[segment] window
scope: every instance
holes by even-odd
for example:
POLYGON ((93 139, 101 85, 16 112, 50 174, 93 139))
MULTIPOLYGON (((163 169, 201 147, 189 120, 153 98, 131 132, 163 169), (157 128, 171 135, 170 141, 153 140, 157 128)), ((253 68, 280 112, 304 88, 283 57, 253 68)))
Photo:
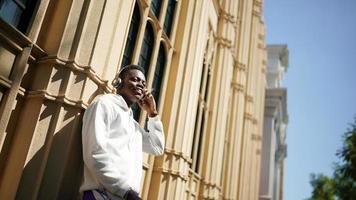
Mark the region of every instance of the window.
POLYGON ((2 19, 3 19, 10 24, 14 26, 22 32, 25 33, 31 18, 37 1, 35 0, 0 0, 0 15, 2 19))
POLYGON ((169 0, 168 4, 165 18, 164 25, 163 29, 167 36, 170 37, 172 26, 174 14, 175 12, 176 0, 169 0))
POLYGON ((162 0, 152 0, 151 5, 151 9, 157 18, 158 20, 159 16, 162 3, 162 0))
POLYGON ((146 28, 140 54, 138 65, 144 68, 146 73, 146 77, 149 70, 150 63, 152 54, 152 50, 154 45, 154 35, 152 25, 149 23, 148 22, 146 28))
POLYGON ((121 67, 122 67, 132 63, 131 62, 136 41, 139 28, 140 20, 140 12, 137 3, 136 3, 131 21, 126 43, 123 58, 121 63, 121 67))
POLYGON ((209 131, 207 129, 208 123, 207 123, 209 116, 210 118, 211 113, 209 113, 209 102, 211 83, 210 85, 211 77, 211 73, 214 54, 215 46, 213 32, 210 27, 207 36, 207 40, 204 54, 202 70, 202 76, 200 82, 199 94, 198 101, 196 117, 195 122, 195 126, 191 154, 192 162, 191 167, 195 172, 199 173, 200 168, 201 164, 202 158, 201 154, 203 149, 204 143, 205 134, 209 131))
MULTIPOLYGON (((154 44, 154 36, 152 27, 150 23, 147 23, 146 29, 145 31, 144 38, 142 46, 138 65, 144 68, 145 72, 145 76, 147 77, 147 75, 149 68, 152 53, 152 49, 154 44)), ((134 115, 135 120, 138 121, 139 121, 140 113, 140 109, 138 105, 136 103, 132 108, 134 115)))
MULTIPOLYGON (((157 104, 157 108, 159 108, 159 99, 161 94, 164 75, 168 66, 166 66, 172 56, 169 52, 173 51, 173 46, 171 43, 162 33, 166 32, 166 35, 170 35, 174 24, 174 16, 179 4, 174 0, 169 0, 165 5, 162 0, 151 0, 150 6, 142 5, 142 1, 136 0, 134 11, 131 21, 126 43, 120 67, 122 67, 128 64, 136 64, 144 68, 149 90, 153 90, 152 92, 157 104), (138 38, 142 39, 142 44, 138 43, 138 38), (156 64, 152 65, 154 59, 156 60, 156 64), (164 8, 167 12, 161 12, 164 8), (160 27, 159 24, 163 24, 163 27, 160 27), (160 20, 158 15, 162 15, 160 20), (152 17, 153 13, 156 17, 152 17), (142 24, 146 24, 145 28, 142 24), (152 25, 157 24, 157 27, 152 25)), ((139 106, 135 105, 132 108, 134 114, 134 118, 138 121, 140 120, 140 111, 139 106)))
POLYGON ((210 63, 207 63, 205 58, 204 60, 202 72, 202 76, 200 86, 198 104, 196 117, 195 124, 194 136, 193 141, 193 145, 191 155, 193 162, 191 167, 196 171, 194 172, 199 172, 200 162, 200 156, 202 148, 202 146, 203 134, 206 132, 205 129, 206 128, 205 123, 207 119, 208 111, 208 104, 209 90, 211 75, 210 70, 210 63))
POLYGON ((157 103, 158 101, 159 103, 159 98, 161 87, 165 69, 165 65, 166 59, 164 47, 162 43, 160 45, 159 52, 157 60, 153 83, 152 87, 153 91, 152 93, 157 103))
POLYGON ((6 91, 4 87, 0 85, 0 104, 4 96, 5 92, 6 91))

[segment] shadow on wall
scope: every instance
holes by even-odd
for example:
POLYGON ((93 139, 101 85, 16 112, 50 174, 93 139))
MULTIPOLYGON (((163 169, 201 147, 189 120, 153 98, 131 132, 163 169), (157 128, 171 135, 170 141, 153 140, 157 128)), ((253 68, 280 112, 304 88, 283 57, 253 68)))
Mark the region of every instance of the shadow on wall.
MULTIPOLYGON (((78 198, 78 193, 83 174, 83 170, 81 134, 81 130, 83 109, 77 107, 65 105, 61 103, 45 100, 44 99, 36 127, 31 138, 31 144, 28 144, 28 148, 23 148, 27 153, 28 160, 24 165, 16 195, 16 199, 74 199, 78 198)), ((20 131, 15 131, 16 134, 21 134, 20 131)), ((11 146, 12 149, 19 148, 15 146, 11 146)), ((21 136, 16 139, 22 140, 21 136)), ((25 140, 27 136, 23 136, 25 140)), ((26 102, 31 104, 31 101, 26 102)))

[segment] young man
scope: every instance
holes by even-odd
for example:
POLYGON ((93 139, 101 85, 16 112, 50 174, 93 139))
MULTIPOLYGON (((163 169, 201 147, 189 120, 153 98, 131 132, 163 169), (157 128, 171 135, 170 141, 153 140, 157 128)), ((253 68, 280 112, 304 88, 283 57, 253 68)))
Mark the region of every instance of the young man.
POLYGON ((135 200, 140 199, 139 194, 142 170, 142 151, 155 155, 160 155, 164 153, 164 142, 163 125, 159 118, 154 98, 147 90, 145 86, 146 82, 143 69, 136 65, 128 65, 119 72, 113 83, 117 90, 117 94, 106 94, 97 97, 84 113, 83 122, 82 135, 84 166, 84 180, 80 189, 83 193, 83 200, 106 199, 111 200, 135 200), (134 120, 131 108, 131 106, 136 103, 148 114, 148 132, 141 128, 139 124, 134 120))

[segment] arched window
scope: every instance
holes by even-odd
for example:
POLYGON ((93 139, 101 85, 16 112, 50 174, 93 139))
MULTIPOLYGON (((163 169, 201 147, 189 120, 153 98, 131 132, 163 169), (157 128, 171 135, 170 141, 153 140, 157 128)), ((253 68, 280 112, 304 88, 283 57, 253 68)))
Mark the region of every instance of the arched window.
POLYGON ((28 26, 34 10, 37 1, 33 0, 0 0, 0 17, 6 21, 8 23, 14 26, 19 30, 24 33, 25 33, 28 26))
MULTIPOLYGON (((172 50, 172 45, 170 40, 161 41, 167 36, 169 37, 172 33, 174 24, 174 19, 177 8, 179 8, 177 0, 167 0, 166 5, 163 0, 151 0, 149 7, 141 1, 136 1, 135 7, 128 34, 126 44, 121 63, 121 67, 133 63, 143 67, 146 73, 145 74, 148 84, 157 103, 158 105, 161 93, 164 75, 167 61, 171 59, 172 54, 166 53, 172 50), (153 26, 153 24, 161 24, 163 22, 162 29, 161 31, 159 26, 153 26), (155 66, 151 65, 153 59, 157 59, 155 66), (152 12, 147 15, 140 15, 140 13, 147 13, 147 11, 152 12), (165 13, 160 21, 159 19, 160 15, 165 13), (157 55, 158 56, 153 58, 153 55, 157 55), (140 38, 140 43, 138 42, 138 38, 140 38), (166 9, 164 13, 162 9, 166 9), (156 17, 152 17, 153 13, 156 17), (141 25, 146 24, 145 27, 141 25), (153 48, 156 46, 160 48, 153 48)), ((140 121, 140 110, 137 105, 133 105, 132 110, 133 110, 134 118, 138 121, 140 121)))
POLYGON ((131 64, 133 53, 135 46, 137 36, 140 23, 140 13, 139 8, 137 3, 136 3, 130 25, 129 32, 128 34, 123 57, 121 64, 121 67, 131 64))
POLYGON ((209 26, 207 43, 206 43, 204 55, 203 60, 202 72, 202 76, 200 82, 199 94, 195 124, 194 134, 191 155, 192 160, 191 167, 195 172, 199 173, 201 168, 202 160, 203 162, 202 152, 204 152, 204 143, 203 143, 205 136, 208 131, 208 127, 209 125, 208 120, 211 116, 210 108, 209 107, 209 103, 211 84, 212 72, 211 74, 214 54, 215 48, 215 44, 213 32, 209 26))
POLYGON ((159 53, 157 59, 156 67, 155 69, 154 78, 152 86, 153 91, 152 93, 157 103, 159 102, 159 98, 162 82, 164 74, 165 68, 166 57, 164 47, 162 43, 160 44, 159 53))
MULTIPOLYGON (((151 58, 152 54, 152 51, 154 43, 154 37, 152 25, 149 23, 147 23, 147 24, 142 45, 139 60, 138 65, 144 68, 145 72, 145 76, 147 77, 147 75, 149 68, 151 58)), ((139 121, 140 113, 140 109, 138 105, 136 103, 132 108, 135 120, 138 121, 139 121)))
POLYGON ((170 37, 172 26, 174 15, 176 3, 176 0, 169 0, 167 8, 167 10, 165 18, 164 25, 163 29, 167 36, 170 37))
POLYGON ((148 22, 146 27, 143 41, 140 54, 138 65, 144 68, 146 73, 146 77, 149 70, 150 62, 152 54, 152 52, 154 44, 154 35, 152 25, 148 22))
POLYGON ((151 4, 151 8, 153 12, 157 18, 158 20, 159 16, 162 3, 162 0, 152 0, 151 4))

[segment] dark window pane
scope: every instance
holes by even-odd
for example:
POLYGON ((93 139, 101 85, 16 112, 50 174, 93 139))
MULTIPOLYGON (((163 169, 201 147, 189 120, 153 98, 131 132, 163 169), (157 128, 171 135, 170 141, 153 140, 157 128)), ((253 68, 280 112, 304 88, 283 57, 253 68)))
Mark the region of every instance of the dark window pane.
POLYGON ((199 173, 200 164, 200 160, 202 148, 202 141, 204 132, 205 120, 205 112, 203 112, 202 115, 200 127, 200 129, 197 147, 196 163, 195 168, 195 172, 199 173))
POLYGON ((209 93, 210 80, 211 76, 210 68, 208 68, 207 82, 206 85, 204 97, 204 101, 207 102, 209 93))
POLYGON ((161 88, 162 82, 164 75, 165 67, 166 57, 163 44, 161 44, 160 47, 156 65, 156 67, 154 75, 153 86, 152 84, 153 91, 152 93, 157 103, 158 101, 159 103, 159 99, 161 88))
POLYGON ((152 50, 154 45, 154 35, 152 25, 149 23, 148 22, 146 28, 140 54, 138 65, 144 68, 145 70, 146 77, 149 70, 149 67, 152 54, 152 50))
POLYGON ((22 14, 24 10, 14 2, 10 0, 3 0, 5 1, 1 1, 0 15, 5 21, 14 26, 17 27, 20 21, 21 17, 22 14))
POLYGON ((164 30, 168 37, 170 37, 172 25, 174 14, 175 10, 176 2, 175 0, 169 0, 167 8, 167 10, 165 18, 163 30, 164 30))
POLYGON ((126 43, 123 57, 121 65, 121 67, 131 64, 133 53, 135 47, 136 41, 137 36, 140 22, 140 14, 139 9, 137 3, 136 3, 131 21, 126 43))
POLYGON ((26 5, 28 1, 31 1, 29 0, 19 0, 19 2, 20 2, 24 5, 26 5))
MULTIPOLYGON (((1 103, 2 100, 5 93, 5 88, 2 86, 0 86, 0 103, 1 103)), ((2 104, 0 104, 0 105, 1 105, 2 104)))
POLYGON ((152 0, 151 4, 151 8, 157 18, 157 20, 159 16, 162 3, 162 0, 152 0))
POLYGON ((0 15, 5 21, 19 29, 22 33, 26 32, 27 27, 33 14, 34 9, 37 1, 35 0, 0 0, 0 15))

